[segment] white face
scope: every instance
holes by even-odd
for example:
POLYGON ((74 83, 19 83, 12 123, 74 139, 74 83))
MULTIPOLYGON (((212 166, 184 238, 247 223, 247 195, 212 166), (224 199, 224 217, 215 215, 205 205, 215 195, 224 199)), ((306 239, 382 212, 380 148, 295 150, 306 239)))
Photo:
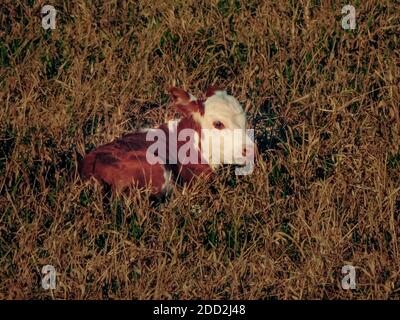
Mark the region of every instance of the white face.
POLYGON ((204 104, 204 115, 196 114, 194 116, 195 120, 200 123, 202 129, 201 146, 203 156, 213 168, 217 167, 222 164, 237 164, 242 165, 254 160, 254 143, 246 130, 246 116, 239 102, 233 96, 229 95, 224 91, 216 91, 212 96, 208 97, 204 104))

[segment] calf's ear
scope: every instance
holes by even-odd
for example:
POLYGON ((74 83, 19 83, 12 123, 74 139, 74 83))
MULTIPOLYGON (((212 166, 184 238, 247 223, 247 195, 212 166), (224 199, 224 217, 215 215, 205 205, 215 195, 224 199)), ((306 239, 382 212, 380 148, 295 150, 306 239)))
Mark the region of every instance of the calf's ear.
POLYGON ((226 93, 226 90, 221 87, 216 86, 212 85, 213 86, 209 86, 206 91, 206 96, 207 98, 212 96, 217 92, 222 92, 226 93))
POLYGON ((189 103, 190 99, 190 97, 189 93, 182 89, 174 87, 173 87, 169 89, 169 91, 170 95, 174 104, 178 105, 179 104, 184 104, 182 105, 189 103))
POLYGON ((174 87, 173 87, 169 89, 169 92, 174 105, 179 112, 185 116, 189 116, 193 113, 195 112, 199 112, 200 114, 204 114, 204 109, 203 105, 201 101, 197 101, 197 99, 189 94, 189 93, 182 89, 174 87))

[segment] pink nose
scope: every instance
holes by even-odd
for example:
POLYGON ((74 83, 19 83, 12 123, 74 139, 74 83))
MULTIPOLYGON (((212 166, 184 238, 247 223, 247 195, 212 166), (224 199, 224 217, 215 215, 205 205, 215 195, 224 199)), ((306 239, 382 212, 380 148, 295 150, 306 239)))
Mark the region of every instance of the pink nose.
POLYGON ((254 159, 255 151, 254 152, 254 147, 250 146, 247 146, 243 148, 242 153, 243 157, 245 157, 250 160, 253 160, 254 159))

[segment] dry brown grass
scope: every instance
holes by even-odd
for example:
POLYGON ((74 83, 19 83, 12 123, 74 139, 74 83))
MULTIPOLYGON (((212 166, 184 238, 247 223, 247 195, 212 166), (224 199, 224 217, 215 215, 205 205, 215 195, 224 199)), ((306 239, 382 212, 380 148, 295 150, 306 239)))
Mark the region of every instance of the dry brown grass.
POLYGON ((195 298, 226 299, 361 299, 400 299, 400 215, 399 90, 400 6, 398 1, 230 1, 137 1, 119 5, 122 1, 50 1, 58 11, 56 31, 44 31, 41 26, 42 1, 2 0, 0 7, 0 140, 0 298, 79 299, 109 298, 124 299, 190 299, 195 298), (133 190, 130 195, 108 197, 93 183, 81 183, 76 175, 77 160, 86 152, 138 127, 163 122, 168 111, 166 87, 176 84, 198 94, 212 83, 223 85, 244 104, 254 126, 261 155, 252 176, 237 177, 227 167, 212 184, 198 183, 190 194, 175 193, 165 202, 152 202, 147 195, 133 190), (357 11, 357 31, 349 32, 341 28, 341 7, 349 2, 355 4, 357 11), (341 269, 345 263, 357 266, 357 290, 347 291, 340 289, 341 269), (56 290, 51 293, 40 287, 41 267, 47 264, 55 265, 58 273, 56 290))

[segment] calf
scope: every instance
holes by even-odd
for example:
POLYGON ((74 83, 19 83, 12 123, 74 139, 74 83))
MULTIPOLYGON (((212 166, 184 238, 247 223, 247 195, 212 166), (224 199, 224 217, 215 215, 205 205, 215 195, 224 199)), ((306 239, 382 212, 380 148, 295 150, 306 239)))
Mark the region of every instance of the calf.
POLYGON ((252 163, 254 156, 254 143, 247 133, 245 113, 238 101, 223 90, 212 88, 207 89, 206 99, 198 99, 181 89, 175 88, 170 89, 173 105, 181 115, 180 119, 170 121, 154 129, 143 129, 138 132, 126 135, 112 142, 102 146, 87 154, 79 164, 78 170, 83 180, 92 177, 109 185, 115 190, 122 190, 130 186, 141 188, 149 187, 152 193, 156 195, 170 191, 176 182, 183 184, 191 184, 195 177, 203 176, 208 177, 221 165, 226 163, 243 165, 252 163))

